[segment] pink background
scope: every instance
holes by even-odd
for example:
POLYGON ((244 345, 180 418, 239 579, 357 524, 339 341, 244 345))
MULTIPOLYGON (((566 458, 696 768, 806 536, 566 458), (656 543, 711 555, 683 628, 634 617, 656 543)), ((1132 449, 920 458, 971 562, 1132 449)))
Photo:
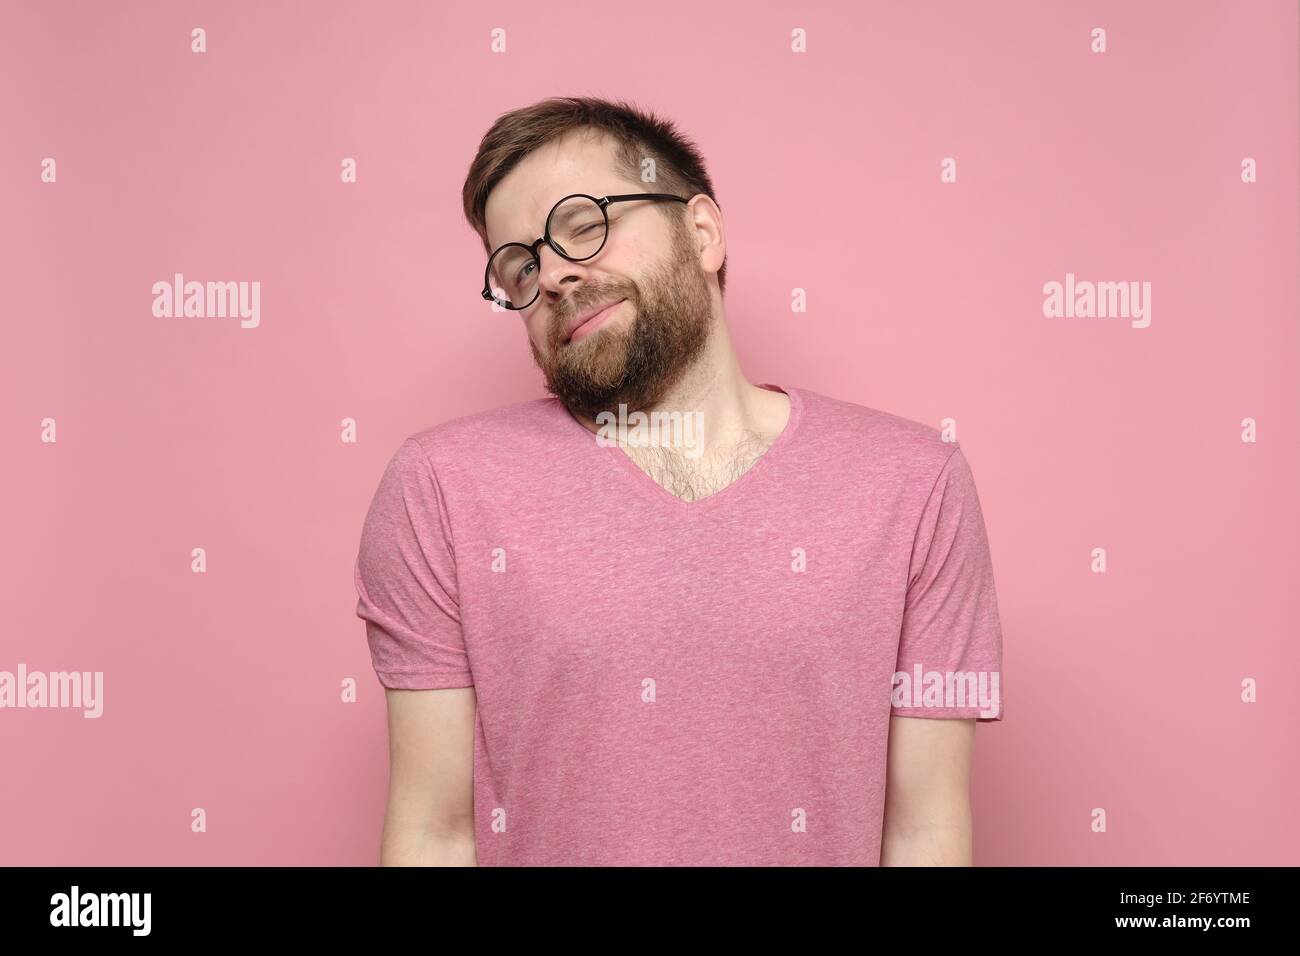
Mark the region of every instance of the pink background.
POLYGON ((73 710, 0 710, 0 862, 12 864, 368 864, 376 861, 388 767, 383 693, 371 669, 351 576, 362 519, 385 462, 408 433, 464 413, 544 394, 518 322, 479 299, 484 254, 460 214, 460 187, 480 136, 499 113, 552 94, 595 94, 630 100, 675 119, 707 155, 729 236, 728 319, 750 380, 802 386, 936 425, 951 416, 976 475, 993 549, 1006 642, 1007 720, 978 730, 974 788, 977 864, 1296 864, 1300 859, 1297 675, 1300 303, 1297 299, 1297 7, 1295 2, 658 4, 202 3, 6 3, 0 25, 0 218, 3 222, 3 594, 0 669, 104 671, 105 715, 94 721, 73 710), (262 282, 262 323, 153 317, 151 285, 177 272, 190 279, 262 282), (1044 318, 1042 285, 1070 272, 1082 279, 1152 282, 1152 321, 1044 318), (208 53, 190 53, 192 27, 207 29, 208 53), (507 54, 490 53, 491 28, 507 29, 507 54), (1089 52, 1094 26, 1108 30, 1108 53, 1089 52), (58 420, 58 444, 39 442, 44 417, 58 420), (1240 441, 1242 418, 1258 420, 1258 444, 1240 441), (792 28, 808 31, 808 53, 790 53, 792 28), (958 183, 939 182, 944 157, 958 160, 958 183), (1257 159, 1259 182, 1241 183, 1242 158, 1257 159), (791 289, 807 289, 808 313, 791 313, 791 289), (341 419, 357 419, 359 442, 340 441, 341 419), (190 572, 193 547, 207 549, 208 573, 190 572), (1258 680, 1258 703, 1240 701, 1242 678, 1258 680), (358 183, 339 181, 346 156, 358 159, 358 183), (1107 549, 1108 573, 1090 571, 1092 548, 1107 549), (1092 807, 1107 809, 1108 832, 1090 831, 1092 807), (57 159, 57 184, 39 181, 44 157, 57 159), (190 832, 192 808, 206 809, 208 832, 190 832), (339 699, 346 677, 359 681, 358 703, 339 699))

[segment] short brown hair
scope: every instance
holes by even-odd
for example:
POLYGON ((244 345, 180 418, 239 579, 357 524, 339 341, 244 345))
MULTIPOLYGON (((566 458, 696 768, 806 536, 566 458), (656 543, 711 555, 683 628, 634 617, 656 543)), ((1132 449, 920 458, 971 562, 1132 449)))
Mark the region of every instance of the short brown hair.
MULTIPOLYGON (((465 216, 482 240, 486 254, 492 253, 487 236, 485 209, 490 192, 527 154, 578 128, 593 128, 611 136, 617 144, 615 156, 616 172, 634 182, 641 182, 641 163, 646 157, 655 160, 656 190, 689 198, 702 192, 718 203, 700 150, 670 122, 627 103, 589 97, 553 97, 501 115, 483 137, 464 184, 462 196, 465 216)), ((679 203, 655 203, 670 221, 681 214, 679 203)), ((726 259, 717 273, 720 291, 725 292, 726 259)))

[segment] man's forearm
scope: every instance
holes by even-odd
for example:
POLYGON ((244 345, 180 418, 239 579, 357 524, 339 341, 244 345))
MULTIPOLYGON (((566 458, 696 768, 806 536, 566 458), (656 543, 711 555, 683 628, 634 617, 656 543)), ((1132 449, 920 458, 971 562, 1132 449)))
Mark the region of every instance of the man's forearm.
POLYGON ((881 866, 971 866, 973 855, 972 827, 969 818, 946 825, 933 825, 910 829, 886 829, 882 838, 881 866))
POLYGON ((421 828, 403 828, 385 825, 381 848, 381 866, 477 866, 475 837, 472 832, 436 832, 421 828))

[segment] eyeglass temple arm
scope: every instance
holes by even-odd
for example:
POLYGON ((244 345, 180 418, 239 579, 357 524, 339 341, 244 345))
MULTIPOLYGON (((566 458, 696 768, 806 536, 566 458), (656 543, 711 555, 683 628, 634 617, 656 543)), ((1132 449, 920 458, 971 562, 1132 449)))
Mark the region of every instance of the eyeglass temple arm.
POLYGON ((606 196, 601 202, 603 206, 615 202, 641 200, 657 199, 678 201, 684 203, 689 203, 689 199, 674 195, 669 194, 651 193, 635 193, 631 194, 623 194, 606 196))

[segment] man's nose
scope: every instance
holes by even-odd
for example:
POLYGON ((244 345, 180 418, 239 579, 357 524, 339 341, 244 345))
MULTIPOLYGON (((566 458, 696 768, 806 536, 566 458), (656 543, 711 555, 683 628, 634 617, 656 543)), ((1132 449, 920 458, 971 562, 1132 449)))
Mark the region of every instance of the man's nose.
POLYGON ((561 295, 570 290, 573 285, 584 280, 587 274, 584 264, 566 259, 544 242, 538 251, 539 265, 539 282, 544 291, 557 295, 561 295))

